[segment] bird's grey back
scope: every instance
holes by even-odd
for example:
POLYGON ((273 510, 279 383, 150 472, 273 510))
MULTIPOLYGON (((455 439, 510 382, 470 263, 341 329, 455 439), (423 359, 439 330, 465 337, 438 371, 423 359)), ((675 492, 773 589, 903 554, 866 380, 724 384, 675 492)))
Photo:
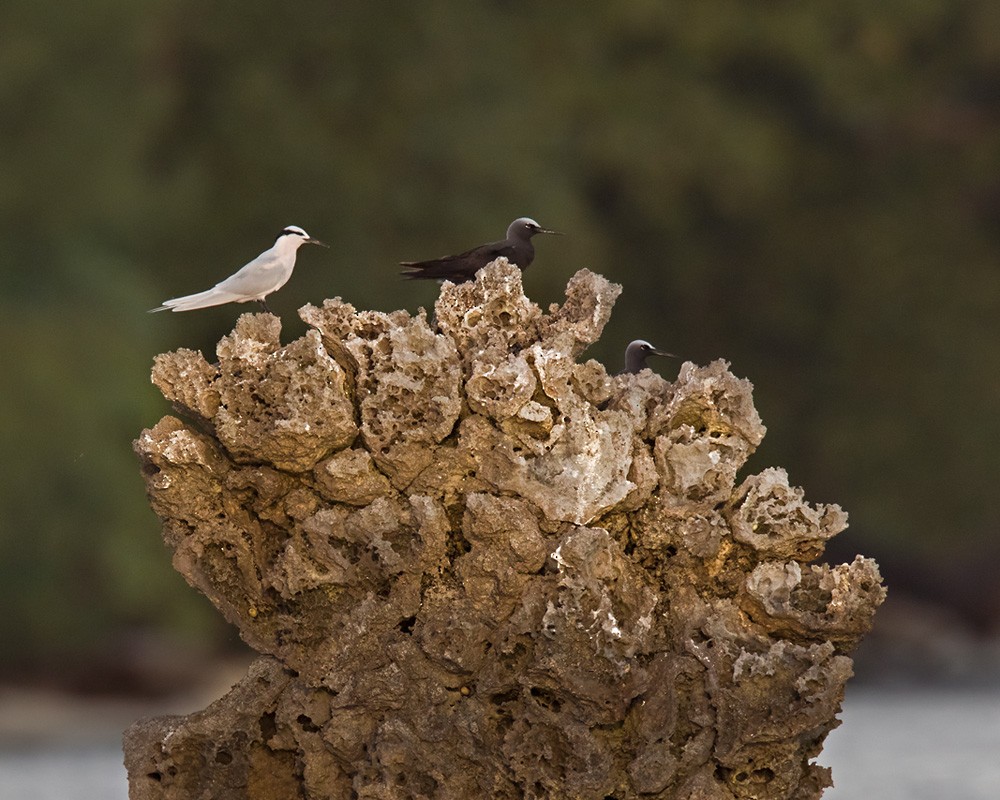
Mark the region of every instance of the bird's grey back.
POLYGON ((278 255, 270 249, 262 253, 231 276, 219 283, 216 287, 240 295, 252 296, 258 293, 273 290, 275 283, 281 278, 280 272, 286 272, 285 281, 290 276, 295 262, 294 258, 290 260, 286 259, 283 266, 278 255))

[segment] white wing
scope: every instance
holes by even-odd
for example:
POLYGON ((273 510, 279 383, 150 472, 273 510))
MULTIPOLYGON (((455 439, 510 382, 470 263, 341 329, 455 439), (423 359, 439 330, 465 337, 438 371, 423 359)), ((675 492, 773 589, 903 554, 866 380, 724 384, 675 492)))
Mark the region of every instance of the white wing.
POLYGON ((291 275, 294 259, 281 259, 269 249, 260 255, 231 276, 217 284, 212 290, 250 300, 259 299, 281 287, 291 275))
POLYGON ((291 253, 291 258, 278 256, 272 248, 261 254, 231 276, 218 283, 211 289, 195 294, 167 300, 153 311, 171 310, 176 311, 194 310, 234 302, 245 302, 262 299, 267 295, 284 285, 291 276, 295 261, 295 254, 291 253))

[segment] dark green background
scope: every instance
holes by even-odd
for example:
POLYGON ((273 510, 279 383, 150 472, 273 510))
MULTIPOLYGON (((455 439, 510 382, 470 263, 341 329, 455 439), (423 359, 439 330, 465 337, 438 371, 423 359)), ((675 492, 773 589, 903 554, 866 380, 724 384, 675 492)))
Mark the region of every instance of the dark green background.
MULTIPOLYGON (((268 246, 284 224, 299 224, 334 247, 303 249, 294 278, 271 302, 291 339, 303 330, 294 309, 338 294, 362 309, 431 306, 437 286, 400 282, 395 262, 439 255, 500 237, 511 218, 525 214, 568 235, 540 238, 525 290, 541 304, 559 300, 567 278, 585 266, 626 287, 603 341, 589 353, 617 371, 625 342, 640 336, 699 364, 721 356, 750 381, 769 435, 750 467, 784 466, 813 502, 841 502, 853 524, 831 547, 834 557, 876 554, 895 591, 951 606, 982 631, 996 626, 1000 449, 1000 322, 1000 5, 993 0, 812 0, 580 3, 558 2, 221 2, 5 0, 0 9, 0 376, 0 675, 65 678, 125 661, 152 634, 192 646, 231 644, 235 636, 172 570, 146 502, 130 440, 169 410, 147 380, 153 354, 184 345, 211 351, 245 306, 149 317, 144 311, 166 298, 207 288, 268 246)), ((657 364, 669 378, 677 363, 657 364)))

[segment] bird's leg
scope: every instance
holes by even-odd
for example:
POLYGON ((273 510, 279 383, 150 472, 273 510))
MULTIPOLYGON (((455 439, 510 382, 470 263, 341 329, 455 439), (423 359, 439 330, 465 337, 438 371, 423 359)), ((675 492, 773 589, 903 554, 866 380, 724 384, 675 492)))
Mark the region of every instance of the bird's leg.
POLYGON ((264 299, 263 298, 258 301, 262 309, 265 313, 271 313, 264 299))

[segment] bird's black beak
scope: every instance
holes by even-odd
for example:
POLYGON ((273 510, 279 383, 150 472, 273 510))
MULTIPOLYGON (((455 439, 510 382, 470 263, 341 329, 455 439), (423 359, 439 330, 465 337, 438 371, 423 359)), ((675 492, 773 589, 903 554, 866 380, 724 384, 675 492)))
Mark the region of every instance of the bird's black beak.
POLYGON ((558 231, 540 228, 535 233, 540 233, 554 235, 564 235, 563 233, 558 231))
POLYGON ((307 238, 303 241, 306 243, 310 243, 318 245, 323 247, 329 249, 330 246, 319 240, 314 238, 307 238))
POLYGON ((650 351, 650 354, 660 356, 676 358, 678 357, 674 354, 654 349, 650 351))

